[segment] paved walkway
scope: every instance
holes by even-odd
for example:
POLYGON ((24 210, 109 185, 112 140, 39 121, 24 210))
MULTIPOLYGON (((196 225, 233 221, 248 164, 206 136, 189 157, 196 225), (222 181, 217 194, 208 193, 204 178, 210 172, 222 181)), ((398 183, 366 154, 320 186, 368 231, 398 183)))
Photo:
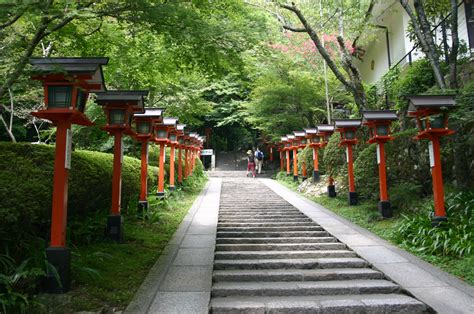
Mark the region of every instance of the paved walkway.
POLYGON ((248 313, 263 313, 272 309, 285 313, 289 312, 288 302, 299 298, 300 303, 292 307, 297 313, 332 310, 338 312, 344 309, 359 312, 403 311, 412 313, 422 311, 425 304, 439 313, 474 313, 474 289, 470 286, 386 242, 369 232, 341 218, 319 205, 307 200, 270 179, 224 178, 211 178, 209 184, 196 201, 180 227, 125 312, 130 313, 208 313, 210 303, 215 313, 248 308, 248 313), (346 262, 329 271, 320 266, 331 262, 331 258, 346 262), (336 294, 335 300, 341 300, 340 295, 353 295, 344 304, 332 302, 328 294, 336 294), (260 203, 266 203, 270 209, 265 213, 261 211, 260 203), (393 307, 385 301, 391 297, 393 307), (373 294, 372 301, 367 298, 367 294, 373 294), (293 262, 287 263, 289 253, 293 262), (221 207, 218 229, 219 203, 221 207), (405 291, 415 297, 399 293, 405 291), (260 300, 255 303, 257 294, 260 300), (275 295, 281 302, 276 302, 275 295), (216 248, 216 231, 218 235, 216 248))

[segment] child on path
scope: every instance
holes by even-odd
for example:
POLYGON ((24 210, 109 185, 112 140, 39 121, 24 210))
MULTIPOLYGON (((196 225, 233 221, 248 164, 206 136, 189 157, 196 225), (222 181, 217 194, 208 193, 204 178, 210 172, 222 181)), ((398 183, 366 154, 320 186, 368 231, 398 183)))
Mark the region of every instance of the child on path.
POLYGON ((255 179, 256 176, 255 171, 255 160, 254 153, 251 151, 253 150, 248 150, 247 153, 247 162, 248 160, 247 169, 247 174, 246 174, 248 177, 249 171, 252 171, 252 175, 255 179))

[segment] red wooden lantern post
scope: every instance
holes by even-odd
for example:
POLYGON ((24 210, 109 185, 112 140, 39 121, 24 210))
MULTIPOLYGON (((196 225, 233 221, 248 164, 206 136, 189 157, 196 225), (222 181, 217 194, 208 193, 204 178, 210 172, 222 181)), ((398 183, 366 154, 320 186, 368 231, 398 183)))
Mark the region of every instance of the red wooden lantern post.
POLYGON ((165 153, 165 145, 169 142, 168 137, 169 127, 163 123, 155 124, 155 142, 159 145, 160 149, 159 156, 158 166, 159 168, 158 177, 157 198, 164 198, 165 194, 164 189, 164 175, 165 153))
POLYGON ((361 120, 357 119, 350 119, 346 120, 335 120, 335 126, 336 130, 341 134, 341 140, 339 146, 346 146, 346 156, 348 167, 349 194, 348 197, 349 205, 357 205, 358 201, 357 193, 355 189, 355 185, 353 165, 353 145, 357 144, 358 140, 357 141, 356 134, 357 128, 359 128, 361 124, 361 120))
POLYGON ((168 127, 169 132, 168 135, 170 149, 169 172, 169 190, 174 192, 175 188, 175 149, 178 144, 177 118, 163 118, 163 124, 168 127))
POLYGON ((178 183, 181 184, 183 183, 183 160, 182 151, 184 147, 184 131, 185 125, 183 124, 179 124, 177 125, 178 137, 178 183))
MULTIPOLYGON (((295 143, 297 146, 297 150, 299 149, 303 149, 306 147, 307 143, 306 135, 304 131, 294 131, 295 139, 295 143)), ((307 177, 307 173, 306 164, 303 158, 301 165, 302 165, 301 170, 302 179, 305 180, 307 177)), ((298 161, 297 159, 296 167, 298 167, 298 161)), ((304 157, 301 154, 300 157, 304 157)))
POLYGON ((447 136, 454 134, 454 131, 448 128, 448 110, 452 109, 456 106, 455 96, 449 95, 425 95, 423 96, 410 96, 406 97, 410 100, 410 105, 408 111, 408 115, 417 119, 417 124, 419 131, 415 139, 429 139, 429 151, 433 185, 434 207, 434 217, 432 217, 432 226, 437 227, 443 222, 447 220, 444 199, 444 192, 441 161, 440 154, 440 137, 447 136))
POLYGON ((97 94, 97 103, 103 107, 107 117, 107 125, 101 128, 114 136, 114 154, 112 184, 112 201, 110 213, 107 223, 107 235, 113 240, 119 242, 123 242, 123 218, 120 213, 121 209, 121 178, 123 155, 123 143, 122 139, 124 134, 134 135, 131 129, 131 124, 134 112, 144 112, 144 98, 148 93, 148 91, 108 91, 106 92, 97 94))
POLYGON ((385 143, 392 140, 394 138, 390 134, 390 126, 393 120, 397 120, 396 112, 392 110, 367 110, 362 111, 363 119, 363 124, 370 128, 370 138, 367 143, 375 143, 377 146, 377 160, 379 171, 379 185, 380 199, 378 205, 379 211, 382 217, 387 218, 392 217, 391 202, 390 204, 387 188, 386 164, 385 157, 385 143))
POLYGON ((190 175, 192 175, 194 171, 195 165, 196 154, 197 148, 197 133, 193 132, 191 132, 189 136, 190 136, 190 162, 189 160, 190 168, 190 175))
POLYGON ((148 189, 147 184, 148 153, 149 141, 154 141, 154 137, 153 125, 156 123, 161 123, 162 116, 164 109, 146 108, 143 114, 134 114, 135 128, 135 133, 136 131, 135 139, 141 143, 141 174, 140 178, 141 186, 138 204, 138 210, 140 216, 147 212, 148 207, 147 194, 148 189))
POLYGON ((280 171, 283 172, 284 170, 284 164, 285 160, 284 153, 285 149, 284 144, 284 137, 281 137, 281 142, 278 143, 278 149, 280 160, 280 171))
MULTIPOLYGON (((294 135, 292 134, 287 134, 287 137, 289 145, 288 150, 292 152, 293 164, 293 179, 294 181, 298 181, 298 176, 297 157, 297 148, 296 139, 294 135)), ((290 153, 288 153, 289 158, 290 157, 290 153)))
POLYGON ((186 179, 189 175, 189 156, 190 142, 191 144, 189 133, 190 132, 186 131, 184 137, 184 142, 185 158, 184 156, 185 162, 184 176, 186 179))
MULTIPOLYGON (((334 133, 334 125, 318 125, 317 128, 318 133, 320 137, 320 147, 323 148, 328 144, 330 136, 334 133)), ((329 168, 328 170, 329 174, 328 176, 328 180, 327 193, 329 197, 333 198, 337 195, 334 183, 334 180, 330 173, 329 168)))
POLYGON ((318 151, 321 146, 321 138, 316 128, 311 128, 313 129, 305 129, 305 131, 306 137, 309 142, 310 147, 314 148, 313 149, 313 181, 314 183, 318 182, 320 178, 319 171, 319 160, 318 151))
POLYGON ((63 293, 70 290, 70 272, 71 254, 66 245, 67 208, 68 198, 68 178, 71 165, 72 137, 71 124, 88 126, 93 124, 84 114, 87 99, 90 92, 101 92, 106 90, 103 80, 102 65, 108 64, 108 58, 31 58, 30 62, 37 73, 32 79, 42 81, 44 89, 44 101, 46 108, 31 113, 36 117, 49 120, 57 127, 53 185, 50 244, 46 251, 46 258, 49 264, 54 265, 59 279, 54 272, 48 271, 45 281, 45 291, 52 293, 63 293))
POLYGON ((287 136, 283 137, 282 136, 282 141, 284 144, 284 146, 283 151, 285 152, 286 168, 286 172, 287 176, 289 176, 291 175, 290 168, 290 157, 291 143, 287 136))

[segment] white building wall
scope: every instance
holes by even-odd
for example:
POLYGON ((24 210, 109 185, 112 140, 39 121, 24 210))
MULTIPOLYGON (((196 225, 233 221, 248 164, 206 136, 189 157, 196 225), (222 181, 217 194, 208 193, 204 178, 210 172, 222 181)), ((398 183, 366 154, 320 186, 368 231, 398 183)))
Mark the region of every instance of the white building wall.
MULTIPOLYGON (((405 66, 410 62, 408 57, 401 59, 414 48, 414 43, 410 40, 406 34, 410 20, 409 16, 397 1, 392 1, 390 5, 387 1, 383 4, 383 8, 379 9, 380 14, 373 21, 374 24, 387 26, 389 30, 391 61, 392 66, 401 60, 400 65, 405 66)), ((369 44, 364 47, 366 53, 362 62, 357 59, 356 64, 360 70, 362 79, 367 83, 375 83, 389 70, 388 63, 385 34, 385 29, 380 29, 375 39, 369 44)), ((460 40, 469 46, 465 9, 463 3, 458 9, 458 31, 460 40)), ((411 60, 415 61, 424 57, 422 51, 418 48, 411 53, 411 60)), ((436 38, 439 43, 442 39, 441 31, 438 30, 436 38)), ((448 39, 450 38, 450 34, 448 34, 448 39)))

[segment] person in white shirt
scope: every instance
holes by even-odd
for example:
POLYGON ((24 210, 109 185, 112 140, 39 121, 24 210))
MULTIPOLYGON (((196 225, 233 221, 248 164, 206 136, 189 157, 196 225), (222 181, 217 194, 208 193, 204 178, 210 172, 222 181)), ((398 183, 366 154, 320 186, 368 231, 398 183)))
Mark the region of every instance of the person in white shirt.
POLYGON ((257 146, 255 153, 255 156, 256 170, 259 175, 260 173, 263 165, 264 155, 262 151, 261 152, 257 146))

